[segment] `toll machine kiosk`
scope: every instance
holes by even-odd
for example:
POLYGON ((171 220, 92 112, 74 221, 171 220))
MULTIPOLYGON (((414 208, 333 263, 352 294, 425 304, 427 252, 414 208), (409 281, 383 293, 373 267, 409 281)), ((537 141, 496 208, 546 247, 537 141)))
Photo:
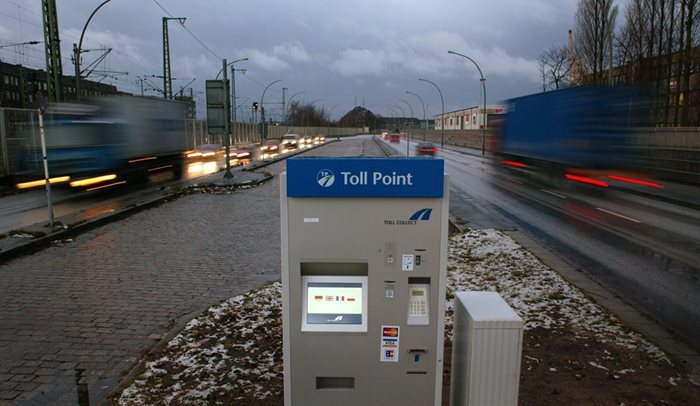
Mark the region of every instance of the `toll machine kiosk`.
POLYGON ((285 405, 441 405, 448 222, 448 181, 442 160, 415 158, 293 158, 287 160, 287 171, 280 176, 283 306, 284 392, 285 405))

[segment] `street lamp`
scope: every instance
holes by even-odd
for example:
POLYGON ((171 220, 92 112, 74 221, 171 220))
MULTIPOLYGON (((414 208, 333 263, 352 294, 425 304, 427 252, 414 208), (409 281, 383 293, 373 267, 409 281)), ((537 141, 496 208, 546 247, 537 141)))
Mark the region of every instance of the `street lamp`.
POLYGON ((433 85, 438 91, 440 95, 442 108, 441 123, 441 149, 445 148, 444 147, 444 101, 443 96, 440 89, 436 84, 429 80, 425 79, 420 79, 420 78, 417 80, 427 82, 433 85))
POLYGON ((261 109, 261 113, 260 134, 260 141, 262 142, 265 137, 264 130, 265 117, 264 102, 264 97, 266 92, 270 86, 281 81, 282 80, 275 80, 267 85, 262 94, 261 99, 260 105, 261 109))
POLYGON ((486 154, 485 153, 485 149, 486 129, 487 122, 486 99, 486 94, 485 79, 480 68, 476 62, 471 58, 463 54, 452 51, 448 51, 448 55, 449 54, 460 56, 467 59, 473 63, 476 67, 479 73, 481 78, 480 80, 482 85, 483 95, 483 119, 482 126, 483 124, 482 141, 482 155, 486 154))
POLYGON ((99 9, 111 0, 106 0, 98 6, 92 13, 89 17, 82 30, 78 44, 73 43, 74 54, 75 76, 75 80, 76 100, 80 100, 80 60, 83 38, 88 25, 92 18, 99 9))
POLYGON ((426 110, 425 105, 422 99, 418 94, 408 91, 406 91, 407 94, 411 94, 417 97, 421 103, 423 110, 423 118, 425 126, 425 128, 423 130, 423 141, 425 141, 425 131, 427 128, 426 114, 426 110))
POLYGON ((222 68, 218 73, 216 76, 215 80, 218 80, 219 76, 220 75, 221 75, 225 68, 238 62, 246 61, 249 59, 247 58, 243 58, 241 59, 235 60, 226 64, 226 67, 222 67, 222 68))

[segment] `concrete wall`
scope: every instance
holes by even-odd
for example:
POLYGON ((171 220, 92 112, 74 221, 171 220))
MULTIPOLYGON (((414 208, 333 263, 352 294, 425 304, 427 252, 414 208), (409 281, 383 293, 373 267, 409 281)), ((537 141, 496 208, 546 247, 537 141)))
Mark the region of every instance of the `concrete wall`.
MULTIPOLYGON (((444 145, 453 145, 471 148, 480 149, 482 148, 482 139, 484 132, 481 130, 451 130, 445 129, 444 134, 444 145)), ((404 128, 402 135, 410 134, 411 141, 422 141, 425 133, 425 140, 440 145, 443 137, 443 133, 441 130, 427 129, 429 130, 417 129, 405 130, 404 128)), ((492 130, 487 130, 486 132, 487 143, 491 137, 488 137, 492 130)))
POLYGON ((288 126, 278 125, 280 126, 269 125, 267 136, 269 138, 281 138, 285 133, 289 132, 305 136, 307 135, 312 136, 320 135, 327 136, 348 136, 366 133, 367 129, 360 127, 355 128, 353 127, 300 127, 288 126))
POLYGON ((700 184, 700 128, 654 128, 640 131, 635 139, 634 150, 634 155, 638 157, 637 164, 641 169, 657 174, 660 178, 694 184, 700 184))

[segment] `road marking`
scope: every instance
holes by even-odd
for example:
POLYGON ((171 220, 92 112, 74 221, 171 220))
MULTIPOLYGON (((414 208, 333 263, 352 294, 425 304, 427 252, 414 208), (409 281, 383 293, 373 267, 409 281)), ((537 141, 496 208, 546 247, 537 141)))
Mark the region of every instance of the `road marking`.
POLYGON ((508 177, 505 178, 505 179, 512 182, 517 183, 521 185, 524 183, 522 182, 521 182, 512 178, 508 177))
POLYGON ((549 194, 563 199, 567 199, 567 196, 556 193, 548 190, 543 189, 539 189, 542 191, 549 194))
POLYGON ((596 208, 596 210, 622 218, 636 223, 642 223, 642 222, 636 219, 625 216, 608 210, 600 208, 596 208))

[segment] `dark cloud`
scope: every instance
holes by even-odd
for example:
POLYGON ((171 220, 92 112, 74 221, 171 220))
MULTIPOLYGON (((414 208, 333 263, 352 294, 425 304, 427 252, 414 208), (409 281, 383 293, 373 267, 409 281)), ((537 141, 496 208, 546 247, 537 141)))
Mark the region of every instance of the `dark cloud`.
MULTIPOLYGON (((436 89, 417 80, 420 76, 434 81, 442 88, 447 108, 476 105, 480 99, 479 75, 469 61, 446 54, 450 50, 468 54, 478 62, 487 79, 488 102, 493 103, 506 98, 534 92, 539 88, 535 59, 545 48, 566 43, 566 31, 572 27, 576 0, 503 0, 496 2, 469 0, 435 0, 431 1, 401 0, 306 1, 262 0, 249 2, 172 0, 147 0, 135 1, 113 0, 96 13, 87 30, 84 48, 113 47, 114 51, 105 61, 103 69, 130 73, 126 76, 104 79, 129 92, 141 92, 135 77, 142 75, 162 75, 162 16, 186 17, 185 29, 173 20, 169 24, 172 70, 175 91, 195 77, 193 85, 202 113, 204 81, 214 77, 221 68, 221 58, 232 60, 247 57, 248 61, 236 65, 247 72, 237 74, 237 95, 248 103, 259 99, 264 87, 273 80, 283 80, 269 89, 265 100, 281 101, 283 87, 288 88, 287 96, 304 90, 298 98, 310 102, 316 100, 327 108, 337 105, 332 115, 338 117, 359 103, 380 114, 389 115, 392 106, 405 99, 414 104, 414 112, 419 112, 420 104, 406 90, 420 94, 428 105, 430 116, 439 111, 440 103, 436 89)), ((42 39, 40 1, 0 0, 0 42, 42 39)), ((61 0, 57 2, 65 72, 71 72, 70 52, 90 14, 102 1, 61 0)), ((14 59, 32 66, 42 66, 43 48, 35 48, 14 59)), ((3 49, 0 57, 11 62, 15 51, 3 49)), ((95 54, 84 54, 83 63, 94 60, 95 54)))

